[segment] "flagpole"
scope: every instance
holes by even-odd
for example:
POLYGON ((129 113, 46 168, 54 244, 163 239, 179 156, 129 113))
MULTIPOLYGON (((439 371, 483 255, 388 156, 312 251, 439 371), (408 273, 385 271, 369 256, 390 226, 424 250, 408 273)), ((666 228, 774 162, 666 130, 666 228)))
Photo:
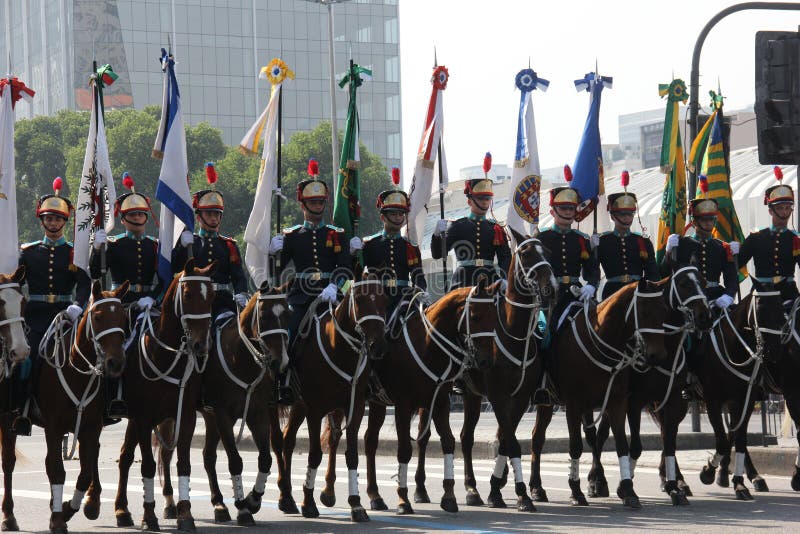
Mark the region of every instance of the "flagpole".
MULTIPOLYGON (((443 185, 443 167, 441 149, 442 151, 442 142, 440 137, 437 149, 437 155, 439 174, 439 186, 440 208, 440 217, 443 221, 445 218, 445 209, 444 207, 445 197, 443 185)), ((447 279, 447 239, 446 235, 447 231, 445 230, 442 235, 441 243, 442 253, 442 270, 444 287, 446 287, 447 279)))
MULTIPOLYGON (((282 83, 276 87, 279 92, 278 99, 277 137, 276 141, 277 147, 277 175, 276 180, 277 190, 281 191, 282 175, 281 169, 282 163, 282 100, 283 93, 282 83)), ((276 236, 281 234, 282 225, 281 224, 281 194, 276 194, 276 236)), ((273 260, 272 263, 273 269, 272 273, 273 285, 277 283, 277 274, 280 269, 280 253, 272 256, 273 260)))
MULTIPOLYGON (((96 202, 96 211, 93 215, 94 222, 97 222, 98 216, 104 226, 104 199, 97 193, 97 167, 96 163, 97 151, 97 137, 100 115, 104 111, 101 107, 101 96, 100 83, 97 76, 97 63, 96 58, 93 58, 92 67, 93 89, 93 95, 95 107, 95 137, 94 156, 92 184, 92 194, 95 198, 96 202)), ((100 248, 100 255, 101 273, 100 277, 101 285, 103 285, 105 281, 107 270, 107 262, 106 245, 104 242, 100 248)))

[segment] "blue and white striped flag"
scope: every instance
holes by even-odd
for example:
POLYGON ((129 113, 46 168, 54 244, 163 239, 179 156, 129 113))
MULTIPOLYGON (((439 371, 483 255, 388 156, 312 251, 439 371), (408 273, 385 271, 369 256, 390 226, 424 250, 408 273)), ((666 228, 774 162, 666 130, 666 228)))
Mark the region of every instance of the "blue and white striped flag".
POLYGON ((166 284, 172 280, 171 254, 175 244, 184 228, 193 232, 194 228, 194 216, 188 180, 188 165, 185 132, 180 103, 180 94, 174 70, 174 59, 162 47, 161 52, 162 70, 164 74, 162 111, 159 129, 152 156, 163 160, 156 190, 156 198, 161 202, 159 236, 159 256, 158 275, 166 284), (184 224, 176 224, 176 218, 184 224))

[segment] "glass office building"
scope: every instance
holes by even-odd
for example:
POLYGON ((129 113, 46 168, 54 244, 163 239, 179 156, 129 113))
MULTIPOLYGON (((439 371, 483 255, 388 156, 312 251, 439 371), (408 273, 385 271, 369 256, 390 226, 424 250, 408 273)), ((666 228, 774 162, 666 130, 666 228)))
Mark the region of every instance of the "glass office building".
MULTIPOLYGON (((22 107, 17 117, 52 114, 61 109, 88 109, 90 101, 87 85, 93 56, 101 64, 110 63, 120 78, 106 92, 106 109, 161 105, 162 79, 159 62, 160 48, 169 46, 174 22, 176 42, 172 43, 182 95, 185 119, 190 125, 205 121, 222 130, 225 143, 236 145, 268 101, 269 83, 256 77, 259 69, 278 55, 296 72, 296 79, 285 87, 283 106, 283 127, 286 141, 293 132, 312 129, 322 120, 330 120, 330 91, 328 48, 328 8, 316 2, 299 0, 0 0, 0 26, 6 35, 0 39, 0 65, 10 56, 12 72, 38 92, 32 106, 22 107)), ((355 0, 333 5, 336 78, 341 80, 350 58, 373 71, 373 79, 359 89, 360 132, 363 143, 389 166, 399 166, 402 160, 398 0, 355 0)), ((347 92, 336 89, 338 127, 343 130, 347 106, 347 92)))

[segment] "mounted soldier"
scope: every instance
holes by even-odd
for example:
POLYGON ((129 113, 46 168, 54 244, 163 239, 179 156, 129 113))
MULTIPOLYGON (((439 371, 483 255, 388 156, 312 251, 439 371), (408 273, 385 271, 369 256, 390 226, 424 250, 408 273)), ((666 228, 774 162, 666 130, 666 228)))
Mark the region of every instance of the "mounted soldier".
POLYGON ((602 268, 605 276, 605 283, 602 293, 602 300, 606 299, 625 285, 643 278, 654 282, 659 280, 659 273, 652 242, 641 234, 630 231, 638 207, 636 195, 627 191, 629 180, 629 173, 625 170, 621 175, 624 192, 608 194, 607 210, 614 224, 614 230, 602 233, 595 244, 599 264, 602 268))
POLYGON ((495 221, 486 217, 491 207, 493 199, 492 180, 487 177, 491 166, 491 154, 487 153, 484 159, 484 178, 466 180, 463 191, 470 209, 470 215, 451 222, 443 219, 438 221, 431 240, 431 254, 434 259, 444 258, 451 249, 455 250, 456 263, 449 289, 474 286, 481 275, 488 276, 490 283, 500 279, 505 279, 509 266, 511 255, 507 237, 503 227, 495 221))
POLYGON ((25 313, 25 320, 29 329, 28 340, 31 350, 30 358, 26 363, 16 368, 13 379, 12 393, 13 411, 16 416, 12 425, 12 431, 19 435, 31 435, 31 423, 28 417, 28 400, 33 390, 40 366, 39 347, 49 326, 57 315, 63 311, 70 322, 75 323, 82 313, 90 295, 90 280, 84 271, 73 264, 73 245, 64 238, 64 230, 73 208, 69 199, 60 196, 64 181, 59 177, 53 183, 54 193, 42 196, 37 203, 36 213, 44 230, 44 239, 22 245, 19 264, 25 267, 25 277, 22 283, 27 283, 29 295, 25 313))
MULTIPOLYGON (((273 237, 269 246, 269 253, 276 261, 275 278, 280 281, 289 263, 293 263, 294 280, 288 294, 288 301, 291 311, 289 324, 290 342, 290 358, 295 359, 295 341, 304 318, 308 313, 312 303, 318 298, 325 304, 335 304, 341 287, 351 276, 351 256, 344 238, 344 230, 324 222, 324 215, 329 194, 328 185, 318 178, 319 172, 316 160, 311 159, 307 170, 311 178, 298 182, 296 199, 300 202, 304 218, 303 224, 284 229, 283 234, 273 237)), ((293 402, 288 373, 280 381, 279 402, 289 404, 293 402)), ((351 243, 357 247, 359 240, 353 238, 351 243)))

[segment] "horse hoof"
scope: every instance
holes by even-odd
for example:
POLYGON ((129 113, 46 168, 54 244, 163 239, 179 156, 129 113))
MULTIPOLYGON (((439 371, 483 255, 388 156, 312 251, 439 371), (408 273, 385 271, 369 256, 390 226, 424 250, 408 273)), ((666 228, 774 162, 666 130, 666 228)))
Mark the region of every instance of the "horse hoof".
POLYGON ((441 509, 445 511, 450 513, 454 513, 458 512, 458 506, 455 497, 442 497, 440 504, 441 509))
POLYGON ((517 504, 517 511, 522 512, 536 512, 536 509, 531 500, 528 496, 519 496, 517 504))
POLYGON ((538 502, 549 502, 549 501, 545 488, 530 488, 532 500, 538 502))
POLYGON ((124 512, 116 514, 116 521, 117 527, 123 527, 128 528, 134 526, 132 515, 128 512, 124 512))
POLYGON ((769 489, 765 479, 757 475, 752 481, 753 487, 756 492, 769 492, 769 489))
POLYGON ((322 504, 329 508, 334 506, 336 501, 335 493, 332 492, 327 494, 324 490, 320 495, 320 500, 322 504))
POLYGON ((88 501, 84 504, 83 509, 83 513, 86 518, 90 520, 97 520, 100 514, 100 504, 99 500, 97 501, 88 501))
POLYGON ((4 519, 0 525, 0 531, 20 531, 19 527, 15 517, 11 516, 4 519))
POLYGON ((689 502, 684 493, 679 490, 674 490, 669 493, 671 501, 673 506, 682 506, 689 505, 689 502))
POLYGON ((71 506, 70 501, 65 501, 62 506, 62 511, 63 509, 62 515, 64 522, 69 522, 73 516, 77 513, 78 510, 74 510, 71 506))
POLYGON ((402 502, 398 504, 396 512, 399 515, 410 515, 415 513, 410 503, 406 502, 402 502))
POLYGON ((320 516, 319 511, 315 503, 313 502, 307 505, 301 505, 301 510, 303 517, 308 518, 316 518, 320 516))
POLYGON ((633 494, 633 495, 626 496, 623 500, 623 505, 628 508, 635 509, 640 509, 641 505, 640 501, 637 495, 633 494))
POLYGON ((678 486, 679 490, 681 490, 686 497, 692 497, 693 493, 689 485, 685 483, 686 482, 682 480, 678 480, 678 486))
POLYGON ((194 520, 191 516, 186 518, 179 518, 177 521, 177 532, 196 532, 196 528, 194 520))
POLYGON ((800 469, 796 467, 795 466, 795 471, 791 479, 791 488, 795 491, 800 491, 800 469))
POLYGON ((279 498, 278 505, 278 509, 285 514, 298 514, 299 512, 295 501, 291 495, 279 498))
POLYGON ((261 507, 262 501, 262 496, 254 491, 250 491, 250 493, 246 496, 245 501, 245 505, 250 513, 254 514, 258 513, 261 507))
POLYGON ((237 524, 240 526, 251 527, 256 525, 256 523, 251 512, 245 508, 245 509, 240 510, 237 516, 237 524))
POLYGON ((359 506, 351 509, 351 522, 366 522, 371 521, 366 511, 363 507, 359 506))
POLYGON ((424 486, 420 487, 417 487, 414 494, 414 503, 431 503, 430 498, 424 486))
POLYGON ((164 507, 163 512, 163 519, 177 519, 177 510, 176 505, 172 504, 164 507))
POLYGON ((370 509, 373 511, 387 511, 388 507, 385 502, 382 498, 378 497, 378 498, 370 500, 370 509))
POLYGON ((68 530, 66 526, 58 527, 53 527, 51 526, 50 530, 51 534, 68 534, 68 530))
POLYGON ((142 523, 141 526, 143 531, 156 532, 160 532, 160 527, 157 518, 154 517, 149 519, 147 518, 142 519, 142 523))
POLYGON ((573 506, 588 506, 589 504, 585 497, 583 493, 572 493, 570 497, 570 504, 573 506))
POLYGON ((487 503, 490 508, 506 508, 507 506, 499 491, 495 492, 490 492, 487 498, 487 503))
POLYGON ((716 468, 708 464, 704 466, 699 474, 699 478, 704 485, 711 485, 714 481, 715 474, 716 468))
POLYGON ((228 508, 223 504, 218 504, 214 506, 214 521, 217 523, 226 523, 231 521, 231 517, 228 508))
POLYGON ((738 500, 749 501, 754 499, 750 492, 746 487, 741 487, 735 490, 736 499, 738 500))
POLYGON ((483 500, 477 490, 473 488, 467 489, 466 498, 466 506, 484 506, 485 504, 483 500))
POLYGON ((597 479, 589 483, 587 493, 588 497, 593 498, 602 498, 609 497, 609 489, 607 481, 604 477, 600 479, 597 479))
POLYGON ((730 477, 728 472, 721 469, 717 476, 716 482, 718 486, 725 488, 730 487, 730 477))

